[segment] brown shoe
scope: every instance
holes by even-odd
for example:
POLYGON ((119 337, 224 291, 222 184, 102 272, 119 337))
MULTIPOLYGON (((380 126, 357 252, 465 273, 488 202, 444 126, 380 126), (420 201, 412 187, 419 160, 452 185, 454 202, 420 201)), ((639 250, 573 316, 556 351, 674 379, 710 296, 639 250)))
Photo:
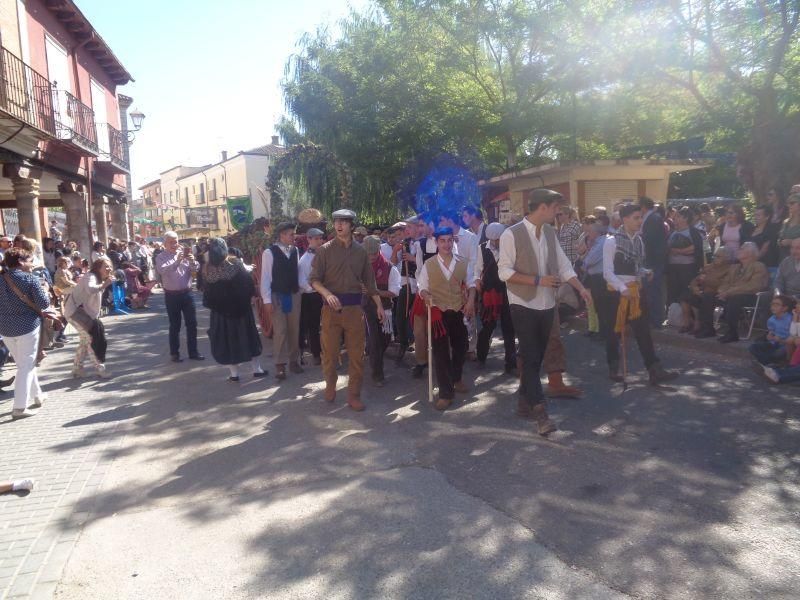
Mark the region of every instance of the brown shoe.
POLYGON ((545 392, 548 397, 563 398, 578 398, 582 396, 583 392, 579 388, 567 385, 553 386, 548 385, 545 392))
POLYGON ((287 376, 286 371, 286 366, 282 364, 283 365, 276 365, 276 373, 275 375, 276 379, 281 380, 285 380, 287 376))
POLYGON ((289 368, 292 373, 299 374, 304 373, 304 369, 297 363, 293 362, 292 364, 291 362, 289 368))
POLYGON ((549 418, 544 404, 537 404, 532 408, 532 413, 537 423, 538 435, 545 436, 557 430, 556 426, 549 418))
POLYGON ((335 382, 331 384, 326 384, 324 395, 325 402, 333 403, 336 398, 337 387, 335 382))
POLYGON ((364 411, 365 407, 358 396, 353 394, 348 395, 347 403, 352 410, 359 412, 364 411))
POLYGON ((439 398, 435 404, 435 410, 443 411, 450 407, 453 401, 452 399, 439 398))
POLYGON ((453 387, 454 390, 459 393, 467 393, 469 389, 462 381, 456 381, 458 382, 454 382, 453 387))

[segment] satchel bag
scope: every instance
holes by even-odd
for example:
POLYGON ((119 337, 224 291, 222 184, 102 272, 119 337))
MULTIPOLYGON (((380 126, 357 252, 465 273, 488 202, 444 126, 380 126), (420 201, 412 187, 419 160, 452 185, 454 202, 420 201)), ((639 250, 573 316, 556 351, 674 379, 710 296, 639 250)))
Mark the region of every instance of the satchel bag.
MULTIPOLYGON (((75 308, 69 319, 75 325, 87 333, 92 329, 95 319, 88 314, 81 304, 75 308)), ((75 303, 74 297, 70 294, 67 298, 67 302, 75 303)))

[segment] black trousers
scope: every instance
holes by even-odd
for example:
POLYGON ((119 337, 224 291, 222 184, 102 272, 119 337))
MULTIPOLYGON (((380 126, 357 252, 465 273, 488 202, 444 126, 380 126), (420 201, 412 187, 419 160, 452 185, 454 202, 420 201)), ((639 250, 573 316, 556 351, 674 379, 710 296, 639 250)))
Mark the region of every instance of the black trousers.
MULTIPOLYGON (((612 370, 618 369, 620 362, 620 334, 615 332, 616 317, 621 295, 615 291, 609 293, 608 302, 605 308, 605 314, 600 314, 601 332, 605 331, 607 363, 612 370)), ((641 316, 637 319, 628 321, 645 365, 648 369, 654 364, 658 362, 652 339, 648 308, 648 302, 645 294, 640 295, 641 316)))
POLYGON ((371 372, 373 380, 382 380, 384 376, 383 361, 385 352, 389 344, 390 336, 382 331, 382 326, 377 316, 377 310, 374 302, 371 299, 363 308, 367 326, 367 336, 366 340, 371 372))
POLYGON ((197 343, 197 324, 195 304, 191 292, 187 291, 178 293, 165 293, 165 301, 169 322, 169 346, 171 355, 178 355, 180 346, 181 317, 186 326, 188 356, 194 356, 198 354, 197 343))
POLYGON ((746 294, 729 296, 725 301, 718 300, 715 293, 705 293, 701 296, 700 309, 700 316, 701 328, 705 331, 713 331, 713 318, 714 308, 719 305, 724 306, 724 320, 728 327, 728 334, 738 336, 738 325, 743 307, 755 305, 756 297, 754 294, 746 294))
POLYGON ((468 345, 468 333, 464 321, 463 312, 450 310, 443 312, 443 323, 447 333, 446 335, 432 340, 432 349, 436 375, 439 388, 439 399, 454 399, 454 383, 461 381, 468 345))
POLYGON ((405 285, 401 287, 398 297, 394 301, 395 310, 394 311, 394 327, 396 334, 396 338, 402 349, 406 349, 410 344, 413 334, 409 313, 415 298, 415 294, 411 293, 409 286, 405 285))
POLYGON ((299 342, 299 346, 302 351, 309 350, 314 357, 319 358, 321 354, 320 329, 321 325, 321 314, 323 302, 320 294, 316 292, 301 294, 301 304, 299 342))
MULTIPOLYGON (((499 320, 504 344, 504 356, 506 368, 516 368, 516 349, 514 328, 507 296, 504 296, 504 300, 500 310, 500 316, 499 320)), ((478 361, 483 362, 487 359, 492 337, 498 320, 483 320, 482 324, 478 337, 476 351, 478 361)))
POLYGON ((515 333, 519 342, 519 353, 522 364, 519 392, 520 398, 532 406, 545 402, 540 378, 541 367, 554 319, 555 309, 541 310, 530 309, 513 303, 510 308, 515 333))

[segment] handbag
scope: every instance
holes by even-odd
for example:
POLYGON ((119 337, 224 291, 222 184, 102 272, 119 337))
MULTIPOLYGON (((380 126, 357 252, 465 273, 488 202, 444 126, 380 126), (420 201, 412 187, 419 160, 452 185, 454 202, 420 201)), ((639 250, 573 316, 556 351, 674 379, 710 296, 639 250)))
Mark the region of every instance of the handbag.
MULTIPOLYGON (((94 325, 95 319, 88 314, 83 307, 83 303, 82 305, 77 306, 71 315, 69 320, 73 322, 78 327, 88 333, 94 325)), ((75 302, 72 295, 67 297, 67 302, 71 301, 75 302)))

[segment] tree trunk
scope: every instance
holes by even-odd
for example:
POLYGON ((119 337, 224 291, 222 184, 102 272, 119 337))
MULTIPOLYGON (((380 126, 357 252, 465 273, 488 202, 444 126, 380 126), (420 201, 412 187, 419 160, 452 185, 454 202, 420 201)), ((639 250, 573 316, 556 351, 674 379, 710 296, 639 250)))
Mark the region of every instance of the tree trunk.
POLYGON ((517 147, 513 137, 511 134, 506 134, 505 138, 507 157, 507 167, 509 171, 515 169, 517 164, 517 159, 516 155, 517 147))

